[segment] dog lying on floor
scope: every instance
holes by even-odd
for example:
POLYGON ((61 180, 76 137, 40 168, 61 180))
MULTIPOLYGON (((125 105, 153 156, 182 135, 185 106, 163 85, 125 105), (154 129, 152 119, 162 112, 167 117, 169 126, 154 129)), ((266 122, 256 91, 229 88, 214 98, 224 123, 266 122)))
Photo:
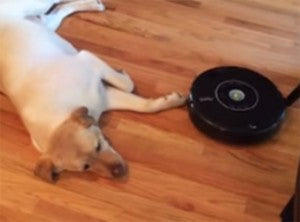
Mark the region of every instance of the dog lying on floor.
POLYGON ((50 182, 54 182, 62 170, 78 171, 85 171, 93 168, 99 170, 104 177, 115 178, 124 176, 127 170, 126 163, 122 158, 113 148, 101 132, 97 122, 103 112, 111 110, 130 110, 140 112, 155 112, 183 105, 187 99, 178 93, 174 93, 154 99, 146 99, 133 94, 134 84, 128 75, 124 72, 115 70, 90 52, 84 50, 78 51, 68 42, 59 36, 55 32, 65 17, 73 13, 81 11, 103 11, 106 7, 98 0, 1 0, 0 5, 0 90, 8 96, 16 107, 25 125, 31 136, 32 143, 42 154, 34 171, 36 175, 50 182))

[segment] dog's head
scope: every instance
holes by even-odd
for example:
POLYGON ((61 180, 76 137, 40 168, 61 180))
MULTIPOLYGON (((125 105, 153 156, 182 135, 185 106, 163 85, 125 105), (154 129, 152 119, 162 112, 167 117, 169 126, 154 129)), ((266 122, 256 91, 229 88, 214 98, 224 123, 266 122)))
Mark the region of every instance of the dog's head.
POLYGON ((114 178, 121 177, 125 175, 127 171, 127 168, 125 163, 121 156, 117 153, 107 141, 102 134, 94 119, 88 115, 88 109, 85 107, 80 107, 73 112, 71 116, 58 127, 52 136, 48 147, 46 153, 44 153, 38 162, 35 169, 35 175, 39 176, 44 179, 50 182, 53 182, 57 180, 59 172, 64 170, 77 171, 86 171, 90 169, 93 169, 105 177, 114 178))

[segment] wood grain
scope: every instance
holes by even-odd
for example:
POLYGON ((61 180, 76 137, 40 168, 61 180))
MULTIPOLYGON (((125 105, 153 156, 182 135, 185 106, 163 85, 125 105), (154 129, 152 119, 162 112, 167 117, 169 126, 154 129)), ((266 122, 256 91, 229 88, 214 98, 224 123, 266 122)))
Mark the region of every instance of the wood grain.
MULTIPOLYGON (((47 184, 34 177, 32 171, 39 155, 30 143, 29 136, 10 101, 0 93, 0 220, 12 222, 24 221, 58 221, 114 222, 155 221, 159 222, 240 221, 279 221, 279 214, 294 190, 296 170, 300 153, 300 101, 288 110, 288 114, 280 132, 268 141, 262 144, 243 147, 235 145, 222 144, 207 137, 195 129, 189 119, 186 108, 182 108, 152 115, 123 112, 113 112, 105 115, 101 122, 103 130, 130 165, 130 175, 127 182, 110 181, 99 178, 93 173, 64 173, 56 185, 47 184)), ((179 91, 187 93, 194 77, 206 69, 221 65, 240 65, 262 72, 276 84, 283 94, 287 95, 300 80, 300 2, 296 0, 155 0, 148 1, 136 0, 124 1, 120 0, 105 0, 108 10, 103 13, 81 13, 66 19, 59 33, 79 48, 87 49, 95 53, 117 68, 122 68, 130 73, 136 84, 136 91, 143 96, 152 97, 173 91, 179 91)))

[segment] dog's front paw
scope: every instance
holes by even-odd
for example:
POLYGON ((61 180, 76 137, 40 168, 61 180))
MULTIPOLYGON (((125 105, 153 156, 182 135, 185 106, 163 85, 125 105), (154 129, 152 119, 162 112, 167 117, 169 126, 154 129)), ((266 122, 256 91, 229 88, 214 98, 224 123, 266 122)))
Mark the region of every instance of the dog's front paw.
POLYGON ((186 104, 187 97, 180 93, 176 92, 173 92, 165 96, 164 97, 164 98, 170 107, 176 107, 181 106, 186 104))

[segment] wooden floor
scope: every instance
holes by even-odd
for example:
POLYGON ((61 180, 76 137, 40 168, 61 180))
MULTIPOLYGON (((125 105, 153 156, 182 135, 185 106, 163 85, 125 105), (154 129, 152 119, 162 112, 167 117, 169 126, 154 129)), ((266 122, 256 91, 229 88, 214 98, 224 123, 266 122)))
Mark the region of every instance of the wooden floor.
MULTIPOLYGON (((256 222, 279 221, 279 214, 293 192, 298 159, 300 154, 300 102, 289 108, 287 118, 279 134, 263 144, 246 147, 226 145, 208 138, 194 128, 189 119, 186 108, 182 108, 152 115, 123 112, 107 113, 101 123, 106 134, 130 165, 130 177, 126 183, 111 181, 99 178, 94 173, 64 173, 56 185, 48 184, 33 176, 33 170, 38 154, 30 143, 29 136, 9 100, 0 94, 0 221, 21 222, 90 222, 94 221, 125 222, 183 222, 220 221, 237 222, 252 221, 256 222)), ((81 13, 67 19, 61 28, 59 33, 72 42, 76 47, 87 49, 99 55, 117 68, 123 68, 130 73, 136 84, 137 93, 151 98, 172 91, 188 92, 190 85, 197 74, 209 68, 222 65, 241 65, 261 72, 274 81, 285 96, 300 80, 300 0, 105 0, 109 10, 103 13, 81 13)))

